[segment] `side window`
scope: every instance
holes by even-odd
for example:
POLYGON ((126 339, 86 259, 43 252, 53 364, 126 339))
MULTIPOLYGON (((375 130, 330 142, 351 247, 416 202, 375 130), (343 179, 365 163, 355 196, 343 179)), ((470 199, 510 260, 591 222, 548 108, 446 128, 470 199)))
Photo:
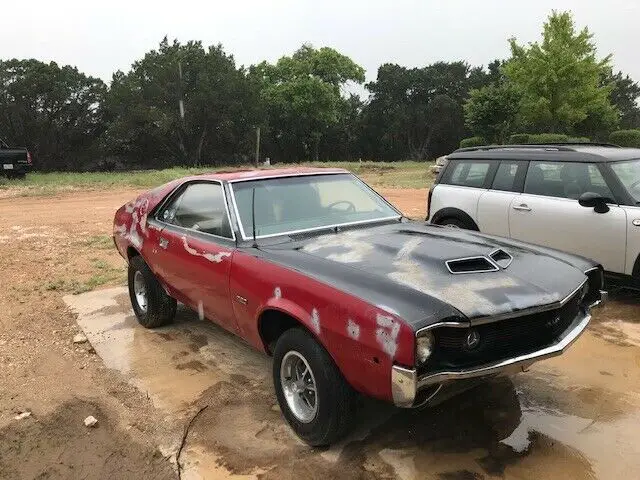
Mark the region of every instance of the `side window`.
POLYGON ((158 218, 166 223, 227 238, 233 238, 225 206, 224 193, 221 185, 212 183, 195 183, 188 186, 182 193, 160 212, 158 218))
POLYGON ((490 161, 483 162, 473 161, 452 161, 442 178, 440 183, 444 184, 482 188, 484 184, 491 165, 490 161))
POLYGON ((530 163, 524 190, 526 193, 577 200, 584 192, 592 192, 597 193, 613 202, 613 196, 596 164, 565 162, 534 162, 530 163))
POLYGON ((519 186, 521 189, 521 180, 517 182, 519 168, 525 168, 522 163, 514 162, 504 161, 500 163, 498 168, 491 188, 494 190, 507 191, 519 191, 519 186), (520 185, 517 185, 518 182, 520 185))

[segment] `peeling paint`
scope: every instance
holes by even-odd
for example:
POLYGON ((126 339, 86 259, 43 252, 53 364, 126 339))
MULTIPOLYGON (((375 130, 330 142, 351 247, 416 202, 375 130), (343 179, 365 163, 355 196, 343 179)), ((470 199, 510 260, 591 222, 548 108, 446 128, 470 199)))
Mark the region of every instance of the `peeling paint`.
POLYGON ((231 256, 231 252, 220 252, 216 254, 198 252, 197 250, 189 246, 186 236, 182 236, 183 245, 186 252, 194 256, 202 257, 208 260, 213 263, 220 263, 226 258, 231 256))
POLYGON ((378 313, 376 316, 376 322, 378 326, 376 330, 376 339, 381 346, 384 352, 393 358, 395 355, 398 347, 397 340, 400 330, 400 323, 396 321, 391 317, 378 313))
POLYGON ((280 287, 275 287, 273 294, 274 297, 278 299, 282 298, 282 293, 280 287))
POLYGON ((319 313, 316 308, 314 308, 311 313, 311 323, 314 330, 317 334, 319 334, 321 329, 320 322, 320 318, 319 313))
POLYGON ((360 336, 360 326, 352 320, 350 318, 347 323, 347 332, 350 338, 355 339, 353 340, 358 340, 360 336))
POLYGON ((199 318, 201 321, 205 319, 204 313, 204 309, 202 300, 201 299, 198 303, 198 314, 199 318))

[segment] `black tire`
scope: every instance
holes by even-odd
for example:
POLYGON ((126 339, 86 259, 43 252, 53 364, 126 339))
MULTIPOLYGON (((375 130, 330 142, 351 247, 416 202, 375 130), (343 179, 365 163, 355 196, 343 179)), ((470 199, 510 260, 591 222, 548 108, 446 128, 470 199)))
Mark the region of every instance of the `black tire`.
POLYGON ((351 427, 354 415, 356 399, 356 393, 346 381, 332 359, 322 346, 314 339, 312 335, 302 328, 293 328, 284 332, 277 341, 273 358, 273 379, 276 394, 281 411, 287 421, 296 434, 309 445, 317 447, 330 445, 343 437, 351 427), (286 355, 293 351, 304 357, 309 366, 315 380, 317 399, 317 411, 313 419, 306 423, 299 420, 290 408, 286 398, 281 380, 281 366, 286 355))
POLYGON ((145 262, 141 256, 135 256, 129 261, 128 276, 128 285, 130 298, 133 309, 139 323, 146 328, 154 328, 163 326, 171 323, 175 317, 177 305, 177 301, 168 295, 158 281, 153 273, 145 262), (146 290, 146 298, 147 304, 145 308, 139 304, 134 288, 134 280, 137 271, 141 274, 146 290))
POLYGON ((468 226, 465 222, 457 218, 452 217, 448 217, 443 219, 438 222, 439 225, 453 228, 468 229, 472 229, 472 227, 468 226))
POLYGON ((25 180, 26 177, 26 173, 22 172, 7 172, 7 177, 8 179, 12 179, 25 180))

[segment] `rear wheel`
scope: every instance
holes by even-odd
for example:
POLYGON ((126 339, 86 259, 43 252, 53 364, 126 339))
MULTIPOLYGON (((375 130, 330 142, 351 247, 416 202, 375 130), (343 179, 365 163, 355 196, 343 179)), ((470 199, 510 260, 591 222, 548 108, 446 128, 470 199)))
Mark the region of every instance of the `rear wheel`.
POLYGON ((165 292, 153 273, 148 266, 140 256, 135 256, 129 261, 128 278, 128 284, 131 303, 135 314, 139 323, 146 328, 154 328, 166 325, 172 322, 175 316, 177 306, 177 302, 165 292))
POLYGON ((274 351, 273 368, 273 378, 276 394, 280 408, 286 420, 298 436, 311 446, 324 446, 335 442, 345 435, 351 426, 355 404, 356 394, 347 383, 329 355, 311 334, 301 328, 292 328, 283 333, 278 340, 274 351))
POLYGON ((472 227, 468 226, 465 222, 457 218, 449 217, 450 218, 445 218, 438 222, 438 224, 442 226, 446 226, 452 228, 468 229, 472 229, 472 227))

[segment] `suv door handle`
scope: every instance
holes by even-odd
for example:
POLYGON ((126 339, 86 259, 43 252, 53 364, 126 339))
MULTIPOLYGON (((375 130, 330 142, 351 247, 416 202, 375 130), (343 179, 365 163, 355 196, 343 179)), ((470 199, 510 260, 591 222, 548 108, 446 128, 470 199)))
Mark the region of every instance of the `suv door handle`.
POLYGON ((513 209, 523 211, 531 211, 531 209, 528 205, 524 204, 519 204, 521 205, 515 205, 514 204, 513 209))
POLYGON ((168 240, 164 238, 160 238, 159 241, 159 246, 164 249, 166 249, 168 246, 168 240))

